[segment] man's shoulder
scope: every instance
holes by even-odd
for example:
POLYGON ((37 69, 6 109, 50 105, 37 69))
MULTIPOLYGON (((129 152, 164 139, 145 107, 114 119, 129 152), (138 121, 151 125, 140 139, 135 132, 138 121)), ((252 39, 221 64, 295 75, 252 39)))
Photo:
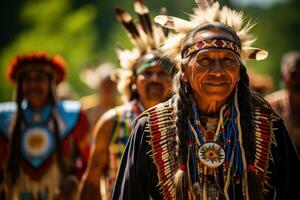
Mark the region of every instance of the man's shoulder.
POLYGON ((149 114, 155 112, 169 112, 174 110, 175 98, 172 98, 164 102, 158 104, 146 110, 144 113, 148 113, 149 114))
POLYGON ((252 102, 252 103, 255 113, 258 109, 260 113, 261 112, 262 112, 271 116, 273 117, 271 118, 281 119, 281 117, 280 113, 278 109, 278 107, 274 106, 275 105, 271 103, 266 99, 264 98, 260 95, 254 92, 251 94, 252 102))
POLYGON ((116 120, 118 116, 117 115, 116 107, 113 108, 108 110, 109 111, 104 112, 99 121, 103 122, 101 123, 105 123, 109 122, 114 121, 116 120))
POLYGON ((268 101, 263 97, 259 94, 255 92, 251 92, 251 98, 252 106, 254 107, 258 107, 266 109, 270 111, 272 111, 272 108, 268 101))
POLYGON ((154 120, 165 116, 168 115, 171 117, 173 117, 174 105, 174 100, 173 98, 158 104, 146 110, 141 114, 133 121, 133 125, 140 124, 148 124, 148 127, 150 122, 150 125, 153 121, 154 120))

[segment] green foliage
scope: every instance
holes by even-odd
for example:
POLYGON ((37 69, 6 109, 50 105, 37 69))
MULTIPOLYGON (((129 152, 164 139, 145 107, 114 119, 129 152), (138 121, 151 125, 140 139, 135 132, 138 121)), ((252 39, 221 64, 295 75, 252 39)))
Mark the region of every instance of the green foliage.
MULTIPOLYGON (((115 44, 120 42, 124 47, 129 48, 132 47, 123 29, 118 23, 115 17, 114 9, 115 7, 121 7, 129 11, 136 20, 137 16, 134 14, 132 6, 133 0, 60 0, 61 1, 43 0, 38 2, 37 0, 20 1, 14 4, 11 2, 4 3, 15 9, 13 12, 2 12, 7 15, 11 14, 11 16, 5 16, 5 19, 13 19, 11 22, 8 20, 4 24, 10 25, 12 24, 19 27, 13 29, 14 31, 11 31, 9 40, 7 39, 7 34, 3 28, 1 34, 4 36, 0 38, 0 43, 7 45, 0 48, 0 72, 2 77, 0 78, 0 101, 10 100, 12 95, 12 87, 4 77, 6 72, 6 68, 12 58, 20 53, 28 53, 33 51, 46 51, 51 54, 61 54, 65 59, 68 65, 68 81, 79 95, 85 95, 92 92, 79 80, 79 74, 83 67, 87 66, 95 66, 101 62, 112 61, 117 63, 114 52, 115 44), (1 40, 1 38, 6 38, 6 41, 1 40)), ((276 81, 278 82, 281 56, 288 50, 299 50, 300 44, 298 41, 298 37, 300 35, 300 18, 298 17, 298 11, 300 7, 298 1, 294 0, 293 2, 287 4, 279 4, 267 9, 261 9, 256 7, 246 9, 246 14, 252 18, 256 19, 257 25, 253 30, 255 35, 259 37, 255 46, 269 50, 269 58, 262 62, 250 62, 247 65, 262 73, 272 74, 276 81)), ((162 6, 167 6, 170 15, 186 18, 188 17, 186 13, 190 13, 195 1, 177 1, 174 3, 174 0, 148 1, 145 2, 149 5, 150 11, 153 11, 150 16, 153 17, 157 14, 162 6)), ((231 2, 229 0, 222 0, 221 3, 224 4, 224 1, 227 4, 231 2)))
POLYGON ((256 8, 252 8, 247 10, 249 15, 256 17, 257 24, 253 30, 258 39, 255 46, 268 50, 269 56, 265 61, 257 62, 249 62, 247 66, 253 67, 257 72, 263 73, 270 74, 273 78, 277 87, 280 85, 278 84, 280 77, 280 69, 281 57, 287 52, 293 50, 300 50, 300 43, 298 42, 300 31, 299 5, 291 3, 289 4, 279 4, 274 6, 267 10, 260 10, 256 8))
MULTIPOLYGON (((21 13, 21 24, 25 27, 6 48, 1 51, 0 58, 1 74, 5 74, 6 70, 6 67, 15 56, 21 53, 28 53, 34 51, 45 51, 52 55, 58 53, 64 57, 68 66, 68 79, 73 87, 82 90, 87 89, 78 80, 78 73, 82 67, 91 61, 96 58, 95 44, 98 38, 97 29, 93 23, 96 17, 96 8, 92 5, 86 5, 74 10, 70 10, 71 1, 67 0, 57 1, 46 0, 42 1, 28 1, 25 3, 21 13)), ((11 97, 11 87, 8 87, 8 83, 3 77, 0 81, 0 87, 1 95, 0 100, 9 100, 11 97)))

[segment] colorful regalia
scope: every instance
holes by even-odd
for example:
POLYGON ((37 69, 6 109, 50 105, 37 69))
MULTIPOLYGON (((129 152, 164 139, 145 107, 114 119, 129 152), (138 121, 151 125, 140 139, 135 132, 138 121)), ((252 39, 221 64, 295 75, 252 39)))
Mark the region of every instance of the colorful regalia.
MULTIPOLYGON (((79 141, 85 136, 87 128, 87 121, 86 117, 80 110, 80 103, 73 101, 64 101, 56 103, 57 115, 59 122, 59 126, 63 160, 68 169, 65 173, 61 172, 58 167, 58 162, 54 153, 56 146, 53 133, 51 106, 47 105, 40 110, 31 109, 25 101, 22 106, 25 120, 22 126, 21 146, 20 151, 21 161, 20 165, 21 171, 18 181, 12 188, 8 185, 8 189, 10 198, 15 198, 23 200, 38 198, 45 199, 53 199, 55 192, 59 186, 61 180, 65 175, 69 173, 80 176, 84 169, 87 160, 88 152, 88 147, 83 151, 77 146, 79 141)), ((0 118, 2 123, 0 125, 0 142, 2 156, 0 160, 1 164, 1 173, 5 174, 5 170, 9 153, 10 143, 12 130, 11 129, 15 119, 16 105, 14 102, 0 103, 0 118)))
MULTIPOLYGON (((79 102, 75 101, 56 101, 52 103, 48 102, 38 108, 34 108, 30 106, 27 100, 19 95, 16 102, 0 103, 0 110, 0 173, 2 178, 0 184, 0 190, 5 192, 7 199, 33 200, 36 199, 49 200, 54 199, 59 192, 62 192, 60 187, 67 180, 69 176, 80 177, 85 169, 89 152, 89 146, 87 142, 88 126, 87 116, 82 112, 79 102), (12 158, 15 162, 12 166, 12 158), (15 129, 17 123, 19 128, 15 129)), ((36 70, 55 77, 48 85, 62 82, 65 73, 64 64, 56 57, 49 57, 44 53, 33 53, 26 56, 18 56, 12 63, 9 68, 9 75, 11 80, 18 83, 20 77, 27 72, 36 70)), ((19 94, 23 92, 17 88, 19 94)))
POLYGON ((249 90, 249 78, 244 64, 247 59, 261 60, 267 57, 268 53, 263 50, 251 47, 256 38, 249 32, 252 27, 251 23, 245 23, 243 13, 232 10, 225 6, 221 7, 218 2, 206 0, 196 0, 197 6, 187 20, 165 15, 158 15, 154 20, 164 27, 175 30, 174 36, 165 41, 161 49, 165 55, 181 69, 175 77, 174 86, 174 95, 172 99, 147 110, 135 121, 131 135, 123 156, 112 199, 136 199, 223 200, 258 200, 285 199, 288 195, 290 160, 288 155, 296 155, 283 122, 274 112, 268 103, 261 96, 249 90), (229 95, 220 100, 213 99, 213 94, 208 93, 199 94, 201 89, 191 87, 200 83, 202 87, 208 86, 199 81, 205 80, 198 77, 206 73, 215 74, 208 77, 205 81, 212 77, 211 84, 215 84, 226 76, 227 67, 233 67, 233 63, 227 66, 223 62, 226 58, 219 55, 229 52, 234 55, 238 63, 239 74, 238 79, 229 95), (220 103, 220 110, 210 112, 210 108, 200 111, 201 104, 207 104, 211 94, 213 103, 220 103))
MULTIPOLYGON (((144 112, 135 123, 133 130, 133 134, 130 139, 127 150, 125 152, 119 173, 124 175, 118 177, 115 188, 113 199, 147 199, 151 196, 154 199, 175 199, 175 193, 173 177, 179 167, 176 156, 176 140, 175 123, 174 98, 166 102, 158 105, 144 112), (128 170, 125 169, 125 162, 135 164, 128 170), (126 177, 131 177, 129 183, 126 177)), ((286 188, 288 172, 288 165, 286 155, 290 152, 294 153, 292 149, 287 150, 285 149, 290 143, 282 120, 275 114, 267 103, 254 93, 253 96, 253 104, 254 108, 253 117, 255 126, 256 148, 255 162, 254 166, 248 166, 248 170, 253 170, 262 180, 265 199, 281 199, 286 193, 286 188)), ((186 130, 189 135, 188 141, 189 145, 189 159, 188 172, 193 184, 198 181, 200 185, 206 183, 209 187, 209 182, 221 181, 224 188, 222 192, 227 193, 227 198, 221 198, 217 197, 212 199, 245 199, 243 188, 242 171, 243 164, 240 156, 241 150, 238 146, 240 132, 233 129, 238 129, 237 125, 237 121, 231 119, 238 117, 234 107, 231 103, 227 109, 230 114, 222 120, 222 128, 218 144, 225 150, 225 154, 218 157, 216 152, 213 147, 205 149, 205 155, 212 160, 223 159, 225 160, 221 168, 226 168, 225 173, 220 175, 218 170, 213 170, 203 171, 208 169, 200 161, 199 150, 202 146, 198 140, 197 132, 193 131, 194 121, 186 130), (230 181, 227 179, 234 174, 230 181), (224 129, 232 129, 232 131, 227 131, 224 129)), ((212 193, 218 188, 210 187, 212 193)))
POLYGON ((131 125, 134 119, 135 119, 141 114, 144 109, 140 103, 136 100, 134 100, 120 106, 114 108, 116 113, 116 117, 113 128, 110 141, 109 148, 109 163, 106 171, 104 172, 105 176, 102 180, 105 181, 105 189, 101 189, 106 195, 102 194, 102 196, 106 196, 108 194, 112 194, 112 191, 115 181, 119 167, 122 155, 124 151, 130 135, 131 131, 131 125))
MULTIPOLYGON (((82 180, 82 186, 81 198, 93 198, 92 193, 96 193, 99 186, 97 175, 101 176, 100 189, 101 199, 110 199, 123 152, 127 143, 131 130, 131 123, 144 109, 144 103, 149 101, 151 104, 158 103, 167 99, 169 92, 169 86, 171 82, 172 64, 168 59, 162 59, 159 49, 161 44, 168 36, 168 31, 162 27, 152 24, 149 15, 149 10, 142 0, 134 0, 134 11, 140 19, 137 23, 130 14, 125 10, 121 8, 116 8, 117 19, 121 23, 132 42, 133 48, 127 49, 117 46, 116 50, 117 56, 120 66, 116 71, 113 77, 117 84, 117 88, 123 100, 124 104, 112 109, 104 114, 99 121, 96 130, 96 139, 94 148, 95 150, 91 157, 91 166, 87 171, 87 178, 82 180), (161 89, 156 91, 160 94, 160 97, 154 97, 149 100, 145 90, 150 85, 158 85, 161 89), (101 163, 95 160, 100 157, 103 158, 101 163), (143 89, 143 94, 140 93, 143 89)), ((100 195, 96 194, 97 198, 100 195)))

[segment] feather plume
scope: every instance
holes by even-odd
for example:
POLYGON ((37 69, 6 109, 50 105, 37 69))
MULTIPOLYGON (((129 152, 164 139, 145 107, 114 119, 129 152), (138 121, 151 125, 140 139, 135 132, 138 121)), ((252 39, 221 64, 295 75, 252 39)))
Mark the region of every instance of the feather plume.
POLYGON ((140 20, 141 26, 142 24, 142 30, 143 28, 144 32, 152 36, 153 33, 152 26, 149 15, 149 10, 142 0, 135 0, 134 4, 134 8, 136 12, 137 13, 140 20))
POLYGON ((115 11, 116 12, 118 21, 121 23, 129 35, 132 39, 133 41, 139 48, 144 49, 143 41, 142 40, 139 32, 138 29, 133 21, 133 20, 129 13, 124 10, 120 8, 116 8, 115 11))
POLYGON ((143 0, 134 0, 134 9, 139 18, 139 22, 137 23, 135 22, 128 12, 120 8, 115 9, 118 21, 121 23, 130 39, 134 45, 134 49, 124 49, 120 46, 116 46, 116 52, 121 69, 117 71, 115 76, 115 80, 117 80, 117 87, 123 99, 129 99, 131 95, 132 90, 131 89, 133 82, 135 74, 135 66, 146 54, 155 52, 160 57, 160 53, 159 49, 164 41, 169 38, 167 36, 168 31, 160 26, 153 24, 150 18, 149 10, 143 0))
POLYGON ((176 33, 174 35, 172 39, 167 39, 161 49, 167 57, 175 62, 177 67, 181 65, 181 55, 180 51, 186 36, 199 26, 209 23, 217 22, 225 24, 231 27, 237 34, 240 39, 241 43, 241 58, 244 62, 248 59, 253 59, 260 60, 266 58, 268 54, 266 51, 258 49, 251 47, 255 41, 255 37, 250 33, 250 31, 254 25, 250 20, 245 24, 245 19, 243 13, 231 9, 225 6, 221 7, 219 3, 217 2, 205 0, 196 0, 198 7, 194 9, 194 13, 189 15, 191 19, 188 21, 171 16, 159 15, 153 20, 160 25, 170 29, 174 29, 176 33))
POLYGON ((170 29, 174 29, 177 32, 185 32, 191 29, 193 26, 190 22, 176 17, 164 15, 159 15, 154 18, 154 21, 162 26, 170 29))
MULTIPOLYGON (((118 59, 119 58, 120 58, 121 55, 124 50, 124 49, 120 44, 116 44, 115 51, 118 59)), ((120 60, 119 61, 120 63, 120 60)))
POLYGON ((268 55, 268 52, 264 50, 256 48, 248 47, 249 48, 244 48, 242 52, 242 56, 241 54, 242 59, 245 58, 259 60, 257 61, 265 59, 268 55))
POLYGON ((146 39, 149 44, 150 44, 151 48, 155 48, 155 46, 153 38, 153 31, 151 22, 149 14, 149 10, 147 6, 144 4, 143 0, 135 0, 134 5, 135 12, 136 12, 139 18, 141 27, 144 32, 146 35, 146 39))
MULTIPOLYGON (((166 7, 162 7, 160 11, 160 15, 167 15, 168 13, 167 8, 166 7)), ((163 27, 165 26, 159 26, 161 27, 163 32, 166 38, 168 36, 169 30, 170 29, 163 27)))

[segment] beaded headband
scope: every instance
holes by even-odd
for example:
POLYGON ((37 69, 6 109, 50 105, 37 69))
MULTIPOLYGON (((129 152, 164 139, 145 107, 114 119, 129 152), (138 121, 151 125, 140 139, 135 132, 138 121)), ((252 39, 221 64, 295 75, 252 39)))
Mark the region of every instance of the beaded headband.
POLYGON ((239 45, 237 43, 227 39, 221 38, 211 38, 213 39, 202 40, 189 44, 182 48, 181 53, 181 55, 183 59, 188 57, 192 54, 199 51, 207 49, 222 49, 229 50, 235 53, 240 57, 241 49, 239 45))
POLYGON ((158 65, 163 68, 168 69, 172 69, 172 63, 167 59, 163 59, 160 57, 156 56, 151 58, 145 59, 142 63, 138 63, 138 65, 136 65, 135 75, 137 75, 144 71, 146 69, 150 67, 152 67, 158 65))

